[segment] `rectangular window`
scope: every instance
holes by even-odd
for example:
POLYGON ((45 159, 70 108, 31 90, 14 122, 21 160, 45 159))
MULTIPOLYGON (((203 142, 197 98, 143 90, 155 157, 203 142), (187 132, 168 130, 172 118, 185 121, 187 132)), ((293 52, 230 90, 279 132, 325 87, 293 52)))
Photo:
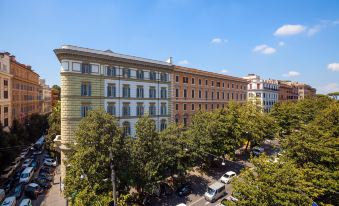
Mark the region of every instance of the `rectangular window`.
POLYGON ((208 93, 209 92, 205 91, 205 98, 207 101, 208 97, 208 93))
POLYGON ((179 108, 179 104, 176 104, 176 110, 177 112, 179 108))
POLYGON ((199 99, 203 98, 202 97, 202 92, 203 91, 199 90, 199 99))
POLYGON ((199 80, 199 85, 201 85, 202 84, 202 80, 200 78, 199 80))
POLYGON ((217 92, 217 98, 219 101, 219 92, 217 92))
POLYGON ((144 108, 143 103, 137 103, 137 116, 143 116, 144 114, 144 108))
POLYGON ((188 77, 183 77, 183 83, 188 83, 188 77))
POLYGON ((156 80, 156 72, 152 71, 150 71, 150 80, 156 80))
POLYGON ((179 76, 176 76, 176 82, 179 82, 179 76))
POLYGON ((8 99, 8 91, 4 91, 4 99, 8 99))
POLYGON ((195 84, 195 78, 192 78, 191 80, 191 84, 195 84))
POLYGON ((8 112, 8 107, 4 107, 4 114, 7 114, 8 112))
POLYGON ((107 97, 116 97, 116 89, 115 84, 108 84, 107 87, 107 97))
POLYGON ((195 109, 195 105, 193 103, 191 106, 192 111, 196 110, 195 109))
POLYGON ((144 98, 144 90, 143 86, 137 86, 137 92, 136 97, 139 98, 144 98))
POLYGON ((180 97, 179 96, 179 89, 176 89, 176 98, 180 97))
POLYGON ((131 76, 131 70, 128 68, 124 68, 122 69, 123 71, 123 77, 126 78, 130 78, 131 76))
POLYGON ((232 82, 232 88, 234 88, 234 84, 232 82))
POLYGON ((211 86, 213 87, 214 86, 214 82, 213 80, 211 84, 213 84, 211 86))
POLYGON ((128 85, 123 85, 123 98, 130 98, 130 86, 128 85))
POLYGON ((115 103, 108 103, 107 108, 107 113, 111 114, 112 115, 116 115, 116 110, 115 103))
POLYGON ((205 109, 207 112, 208 108, 208 104, 205 104, 205 109))
POLYGON ((130 104, 128 103, 123 103, 122 114, 124 116, 130 116, 130 104))
POLYGON ((228 88, 230 88, 230 84, 228 82, 228 88))
POLYGON ((184 98, 187 98, 187 91, 188 90, 184 89, 184 98))
POLYGON ((202 105, 200 103, 199 105, 199 110, 201 110, 202 109, 202 105))
POLYGON ((156 88, 153 86, 152 85, 149 89, 149 98, 156 98, 156 88))
POLYGON ((86 117, 88 113, 89 110, 91 109, 89 105, 82 105, 81 108, 81 117, 86 117))
POLYGON ((211 97, 213 101, 214 98, 214 92, 212 92, 212 96, 211 97))
POLYGON ((186 104, 183 104, 183 108, 185 112, 187 108, 186 109, 186 104))
POLYGON ((167 110, 166 103, 161 103, 161 115, 166 115, 167 114, 167 110))
POLYGON ((155 116, 156 114, 156 108, 155 103, 150 103, 149 110, 149 115, 151 116, 155 116))
POLYGON ((205 84, 207 87, 208 84, 208 80, 205 80, 205 84))
POLYGON ((161 73, 160 76, 161 81, 163 82, 167 82, 168 80, 168 75, 165 73, 161 73))
POLYGON ((142 70, 138 70, 136 71, 137 77, 137 79, 144 79, 144 71, 142 70))
POLYGON ((222 96, 222 98, 225 99, 225 93, 223 91, 222 96))
POLYGON ((196 91, 192 90, 192 98, 195 98, 195 92, 196 91))
POLYGON ((232 95, 232 101, 234 98, 234 94, 232 92, 231 97, 232 95))
POLYGON ((91 65, 89 64, 82 64, 81 67, 81 72, 84 74, 90 74, 91 72, 91 65))
POLYGON ((161 97, 162 99, 166 99, 167 97, 167 88, 166 87, 162 87, 161 90, 161 97))
POLYGON ((106 75, 109 76, 116 76, 116 68, 113 66, 108 66, 106 69, 106 75))
POLYGON ((89 82, 82 82, 81 85, 81 96, 91 96, 91 83, 89 82))
POLYGON ((216 85, 218 87, 220 87, 220 82, 217 82, 216 85))
POLYGON ((4 80, 4 86, 8 86, 8 80, 4 80))
POLYGON ((223 89, 225 87, 225 83, 223 81, 222 85, 223 89))

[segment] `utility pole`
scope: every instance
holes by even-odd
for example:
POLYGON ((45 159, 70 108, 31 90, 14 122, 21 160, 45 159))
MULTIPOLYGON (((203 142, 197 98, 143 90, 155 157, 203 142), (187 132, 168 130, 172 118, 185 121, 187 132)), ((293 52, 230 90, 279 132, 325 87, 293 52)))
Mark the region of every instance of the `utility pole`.
POLYGON ((114 206, 117 206, 117 200, 116 191, 116 187, 115 180, 116 182, 116 177, 113 161, 113 155, 111 149, 110 152, 110 159, 111 175, 111 179, 113 191, 113 194, 114 206))

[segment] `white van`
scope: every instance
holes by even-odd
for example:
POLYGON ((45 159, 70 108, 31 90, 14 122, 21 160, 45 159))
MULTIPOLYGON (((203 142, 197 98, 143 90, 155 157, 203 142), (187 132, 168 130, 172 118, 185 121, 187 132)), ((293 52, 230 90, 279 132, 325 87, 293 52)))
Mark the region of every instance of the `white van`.
POLYGON ((206 192, 204 196, 207 201, 214 202, 221 197, 226 195, 227 193, 225 188, 225 184, 224 184, 220 182, 216 182, 214 183, 208 187, 206 192))
POLYGON ((28 168, 24 168, 26 169, 21 173, 19 183, 28 183, 30 181, 34 174, 34 168, 32 167, 26 167, 28 168))

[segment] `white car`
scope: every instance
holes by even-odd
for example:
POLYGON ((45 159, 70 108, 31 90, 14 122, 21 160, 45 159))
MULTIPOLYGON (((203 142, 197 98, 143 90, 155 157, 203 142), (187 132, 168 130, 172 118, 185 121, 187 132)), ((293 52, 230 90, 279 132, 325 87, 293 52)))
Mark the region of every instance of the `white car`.
POLYGON ((44 165, 49 166, 55 166, 53 167, 57 166, 57 164, 55 160, 51 159, 45 159, 43 163, 44 165))
POLYGON ((32 206, 32 201, 30 199, 26 198, 27 199, 24 199, 21 201, 19 206, 32 206))
POLYGON ((31 165, 32 159, 28 158, 30 159, 26 159, 23 163, 22 168, 27 167, 29 167, 30 163, 31 165))
POLYGON ((220 179, 220 181, 226 184, 229 184, 233 178, 234 177, 236 176, 236 173, 232 171, 229 171, 225 173, 220 179))
POLYGON ((16 204, 16 198, 13 196, 9 196, 11 197, 7 197, 2 203, 1 206, 15 206, 16 204))
POLYGON ((1 179, 8 179, 12 174, 14 170, 14 168, 10 166, 11 167, 8 167, 4 170, 2 171, 1 175, 1 179))

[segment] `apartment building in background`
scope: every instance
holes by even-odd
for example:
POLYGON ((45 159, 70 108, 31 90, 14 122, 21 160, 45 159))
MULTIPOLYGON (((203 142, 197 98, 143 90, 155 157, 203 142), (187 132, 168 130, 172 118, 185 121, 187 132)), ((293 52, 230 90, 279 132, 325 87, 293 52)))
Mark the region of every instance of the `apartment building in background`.
POLYGON ((247 80, 240 78, 204 71, 196 69, 178 66, 175 66, 174 69, 172 81, 172 119, 177 123, 183 124, 185 126, 189 126, 191 119, 195 112, 200 110, 209 111, 225 107, 230 101, 242 103, 246 101, 247 91, 247 80))
POLYGON ((58 89, 52 88, 51 91, 51 102, 53 108, 60 100, 60 91, 58 89))
POLYGON ((297 82, 293 82, 290 84, 298 88, 298 99, 300 100, 310 97, 314 97, 316 94, 316 89, 309 85, 304 83, 297 82))
POLYGON ((298 87, 292 84, 290 84, 290 81, 284 81, 278 80, 279 88, 279 93, 278 100, 279 102, 296 101, 298 100, 298 87))
POLYGON ((11 90, 12 79, 13 75, 10 72, 10 54, 6 52, 4 53, 0 53, 0 122, 4 128, 7 132, 12 123, 13 118, 12 117, 12 88, 11 90))
POLYGON ((39 83, 39 75, 32 70, 31 66, 27 65, 21 63, 16 60, 15 56, 11 55, 10 58, 10 72, 13 77, 12 80, 12 118, 21 121, 23 121, 25 117, 30 115, 34 113, 42 113, 42 88, 39 83))
MULTIPOLYGON (((61 151, 61 157, 63 161, 68 148, 64 145, 73 141, 74 133, 81 119, 87 115, 89 110, 100 108, 104 109, 108 113, 114 115, 123 129, 123 134, 127 136, 135 136, 135 125, 139 117, 147 114, 155 121, 158 132, 165 129, 170 120, 171 114, 171 74, 173 70, 173 66, 169 63, 165 62, 115 53, 109 50, 103 51, 73 46, 61 46, 63 47, 53 50, 61 63, 61 86, 62 90, 61 99, 61 137, 60 141, 56 141, 61 151)), ((62 164, 62 178, 65 174, 65 168, 62 164)))
POLYGON ((249 81, 248 85, 247 86, 247 91, 248 101, 252 101, 257 103, 262 107, 263 111, 268 112, 270 111, 274 104, 278 102, 279 90, 279 84, 277 80, 270 80, 272 79, 266 80, 262 79, 261 77, 255 74, 248 74, 248 76, 244 77, 243 78, 249 81))
POLYGON ((46 83, 44 79, 39 79, 39 83, 41 88, 42 94, 42 109, 41 113, 46 114, 50 113, 52 110, 52 95, 51 88, 46 83))

